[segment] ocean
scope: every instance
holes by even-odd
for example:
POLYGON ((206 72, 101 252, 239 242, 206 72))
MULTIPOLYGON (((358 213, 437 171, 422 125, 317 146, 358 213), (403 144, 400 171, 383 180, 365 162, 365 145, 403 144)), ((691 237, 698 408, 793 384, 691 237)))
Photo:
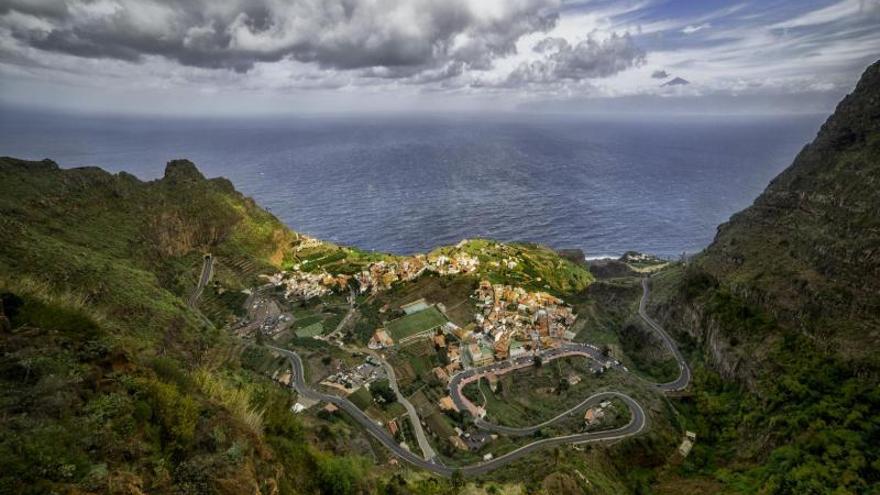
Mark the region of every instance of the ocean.
POLYGON ((167 160, 188 157, 209 177, 224 176, 293 229, 326 240, 370 250, 408 254, 474 237, 537 242, 556 248, 581 248, 588 257, 616 256, 630 249, 667 257, 699 251, 712 241, 717 225, 751 203, 773 177, 789 165, 798 151, 814 137, 825 116, 751 117, 679 117, 625 118, 521 115, 399 116, 335 116, 247 119, 172 119, 107 117, 4 112, 0 117, 0 154, 31 159, 51 158, 63 167, 98 166, 111 171, 127 171, 145 180, 160 178, 167 160))

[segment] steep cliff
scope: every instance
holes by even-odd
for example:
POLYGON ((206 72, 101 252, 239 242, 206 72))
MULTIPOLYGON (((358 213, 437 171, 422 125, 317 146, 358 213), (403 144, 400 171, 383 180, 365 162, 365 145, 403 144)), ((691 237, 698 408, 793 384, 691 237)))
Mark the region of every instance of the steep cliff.
POLYGON ((720 226, 714 242, 691 262, 659 274, 654 281, 656 295, 652 308, 690 349, 696 368, 692 418, 704 442, 688 462, 716 478, 723 472, 730 491, 780 493, 862 493, 880 481, 880 397, 877 386, 880 374, 880 113, 880 61, 867 69, 853 92, 842 101, 815 138, 749 207, 720 226))
POLYGON ((834 113, 822 127, 816 139, 799 154, 792 165, 776 178, 752 206, 732 217, 729 222, 720 226, 715 240, 698 261, 698 265, 732 293, 772 315, 779 323, 802 331, 827 350, 855 359, 869 358, 880 349, 880 62, 867 69, 854 91, 841 102, 834 113))

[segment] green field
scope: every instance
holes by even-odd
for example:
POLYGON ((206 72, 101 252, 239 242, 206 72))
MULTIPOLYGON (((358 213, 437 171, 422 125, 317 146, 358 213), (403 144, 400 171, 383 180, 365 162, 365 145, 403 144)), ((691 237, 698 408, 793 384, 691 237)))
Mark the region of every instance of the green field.
POLYGON ((323 334, 323 324, 319 321, 306 326, 299 329, 295 332, 296 336, 300 338, 313 337, 323 334))
POLYGON ((431 329, 446 323, 448 319, 435 307, 433 306, 428 309, 399 318, 386 323, 386 328, 390 333, 392 338, 396 341, 431 329))
POLYGON ((369 391, 366 387, 360 387, 352 393, 347 397, 352 403, 362 410, 366 410, 372 403, 372 396, 369 391))

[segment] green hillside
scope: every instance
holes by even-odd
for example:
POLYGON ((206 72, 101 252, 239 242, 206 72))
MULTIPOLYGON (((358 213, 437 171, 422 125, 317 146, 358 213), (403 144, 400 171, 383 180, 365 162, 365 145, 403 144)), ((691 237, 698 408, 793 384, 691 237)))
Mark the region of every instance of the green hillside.
POLYGON ((713 244, 686 266, 670 270, 655 277, 655 311, 665 319, 669 328, 680 329, 679 340, 689 342, 699 363, 694 398, 688 405, 697 433, 708 442, 699 443, 686 465, 665 479, 665 492, 679 493, 681 478, 720 481, 727 492, 748 493, 876 493, 880 482, 880 251, 880 61, 867 69, 854 92, 843 100, 812 142, 751 206, 720 227, 713 244))
MULTIPOLYGON (((185 159, 168 163, 163 179, 148 182, 95 168, 61 169, 52 161, 0 160, 0 493, 230 493, 280 494, 449 493, 462 492, 459 479, 447 480, 395 464, 386 451, 345 415, 321 412, 293 415, 294 393, 266 377, 285 362, 255 344, 232 336, 250 289, 266 282, 260 276, 297 266, 302 272, 356 274, 374 261, 399 262, 404 258, 323 243, 295 234, 223 179, 207 179, 185 159), (192 298, 209 254, 214 274, 196 303, 192 298)), ((661 397, 650 383, 636 387, 651 419, 645 433, 610 444, 558 448, 525 458, 468 484, 467 493, 687 493, 880 494, 880 139, 880 61, 872 66, 815 138, 751 206, 720 227, 712 245, 690 261, 665 265, 652 274, 649 312, 673 332, 694 372, 690 388, 661 397), (686 457, 676 450, 685 429, 697 433, 694 447, 686 457)), ((451 320, 466 324, 474 312, 473 291, 481 278, 560 295, 579 314, 572 330, 646 376, 674 374, 676 365, 660 348, 659 339, 637 322, 642 275, 631 265, 596 267, 598 283, 585 267, 542 246, 477 239, 434 250, 431 254, 468 254, 480 260, 475 272, 450 277, 430 273, 348 302, 346 285, 323 301, 284 303, 298 318, 287 337, 308 350, 306 375, 360 362, 364 357, 307 336, 342 324, 344 313, 355 314, 346 331, 356 341, 364 341, 384 322, 403 316, 399 307, 422 297, 443 304, 451 320)), ((414 383, 415 365, 410 364, 407 385, 418 388, 419 407, 432 408, 444 392, 426 394, 441 382, 414 383)), ((535 393, 555 393, 563 370, 548 366, 553 381, 535 393)), ((403 318, 404 334, 426 325, 403 318)), ((499 393, 517 393, 508 382, 499 393)))
MULTIPOLYGON (((125 173, 112 174, 96 168, 62 169, 49 160, 34 162, 0 157, 0 417, 0 493, 265 493, 356 493, 384 491, 386 486, 412 493, 436 493, 450 490, 449 481, 419 474, 405 479, 389 470, 385 449, 371 446, 368 434, 347 420, 296 415, 289 411, 297 397, 263 375, 277 368, 278 358, 233 337, 229 329, 242 314, 247 289, 265 283, 260 277, 298 264, 303 270, 354 274, 376 260, 397 261, 400 257, 366 252, 307 239, 290 230, 223 179, 206 179, 190 161, 170 161, 162 179, 146 182, 125 173), (196 304, 190 302, 207 254, 211 255, 213 275, 196 304)), ((516 258, 516 269, 488 266, 486 276, 505 281, 505 275, 558 292, 583 289, 592 280, 588 272, 540 246, 511 246, 487 241, 469 243, 487 261, 516 258)), ((468 299, 473 281, 466 281, 467 291, 459 296, 468 299)))
POLYGON ((206 180, 189 161, 170 162, 163 179, 145 183, 128 174, 112 174, 93 168, 62 170, 50 161, 30 162, 0 158, 0 276, 0 391, 0 493, 293 493, 330 491, 337 485, 366 483, 359 458, 329 456, 308 440, 305 428, 288 410, 293 397, 268 380, 240 366, 240 347, 218 327, 233 317, 244 298, 237 290, 253 285, 256 275, 279 267, 298 237, 222 179, 206 180), (215 282, 204 292, 214 310, 210 320, 185 303, 199 276, 204 252, 215 255, 215 282))

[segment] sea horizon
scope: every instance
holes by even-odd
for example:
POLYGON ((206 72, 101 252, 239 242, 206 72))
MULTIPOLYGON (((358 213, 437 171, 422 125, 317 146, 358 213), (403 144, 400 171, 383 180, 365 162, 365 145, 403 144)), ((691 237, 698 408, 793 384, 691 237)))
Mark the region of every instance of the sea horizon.
POLYGON ((797 151, 815 135, 824 115, 748 116, 683 116, 531 115, 487 114, 478 121, 466 114, 336 115, 250 118, 189 118, 127 117, 44 112, 12 112, 0 117, 0 154, 29 159, 51 159, 63 167, 97 166, 112 172, 126 171, 145 181, 161 177, 166 161, 182 158, 192 160, 207 177, 223 176, 298 232, 338 244, 396 254, 413 254, 474 237, 543 244, 555 249, 582 249, 587 259, 615 258, 631 250, 669 259, 700 251, 713 239, 716 226, 753 201, 771 178, 791 163, 797 151))

